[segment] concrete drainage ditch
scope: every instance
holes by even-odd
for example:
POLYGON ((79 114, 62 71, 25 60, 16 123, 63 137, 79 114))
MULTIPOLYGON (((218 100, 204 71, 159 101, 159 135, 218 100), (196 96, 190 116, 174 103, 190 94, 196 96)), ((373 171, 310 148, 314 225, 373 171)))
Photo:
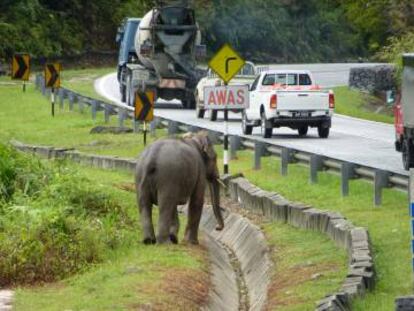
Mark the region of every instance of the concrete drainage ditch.
POLYGON ((212 280, 213 288, 210 292, 209 299, 206 310, 237 310, 241 311, 254 310, 262 310, 266 303, 268 286, 270 282, 271 270, 271 265, 266 244, 265 238, 261 231, 248 220, 240 215, 233 213, 225 212, 225 227, 223 231, 215 231, 216 221, 214 215, 211 209, 205 207, 201 223, 201 228, 207 236, 209 241, 208 245, 212 266, 212 280))
MULTIPOLYGON (((320 232, 326 235, 340 247, 346 249, 349 257, 348 274, 338 292, 329 295, 317 303, 316 311, 344 311, 351 310, 352 300, 357 297, 364 296, 366 292, 374 288, 375 284, 375 271, 370 240, 368 232, 365 228, 356 227, 341 215, 337 213, 323 211, 298 203, 289 202, 277 193, 264 191, 255 186, 245 179, 226 176, 223 181, 227 184, 229 194, 233 201, 239 202, 242 207, 259 214, 270 220, 288 223, 292 226, 320 232)), ((270 276, 270 263, 264 237, 260 230, 240 215, 232 213, 226 214, 226 226, 224 231, 216 231, 213 213, 206 208, 202 220, 201 227, 207 234, 207 241, 212 263, 212 280, 215 288, 211 290, 207 310, 260 310, 265 307, 270 276)), ((26 145, 19 143, 14 143, 15 147, 25 152, 38 154, 46 158, 65 158, 81 164, 107 169, 119 169, 133 171, 136 164, 135 160, 105 156, 89 155, 77 151, 47 147, 26 145)))

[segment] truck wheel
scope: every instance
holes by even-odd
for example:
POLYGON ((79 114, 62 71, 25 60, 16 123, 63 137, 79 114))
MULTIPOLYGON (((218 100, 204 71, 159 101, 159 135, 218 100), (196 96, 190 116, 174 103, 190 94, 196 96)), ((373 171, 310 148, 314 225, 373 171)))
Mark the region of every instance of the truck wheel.
POLYGON ((266 120, 265 114, 266 113, 262 112, 261 117, 261 130, 263 138, 271 138, 272 134, 273 128, 271 124, 268 120, 266 120))
POLYGON ((122 85, 120 88, 121 100, 121 102, 125 103, 126 101, 126 93, 125 86, 122 85))
POLYGON ((131 77, 128 73, 126 78, 125 95, 125 102, 127 106, 131 106, 131 96, 132 92, 131 89, 131 77))
POLYGON ((402 155, 403 165, 405 170, 409 170, 409 169, 414 167, 414 147, 412 141, 408 139, 404 139, 402 145, 402 155))
POLYGON ((307 135, 308 130, 308 126, 303 126, 298 128, 298 132, 299 136, 303 137, 307 135))
POLYGON ((205 112, 205 110, 204 109, 199 107, 197 103, 196 108, 196 117, 200 119, 204 118, 205 112))
POLYGON ((215 121, 217 120, 217 116, 218 112, 217 110, 210 110, 209 113, 210 111, 209 116, 209 120, 214 122, 215 121))
POLYGON ((201 108, 201 104, 200 100, 198 96, 198 92, 197 91, 195 95, 196 105, 196 117, 200 119, 204 118, 205 110, 204 108, 201 108))
POLYGON ((330 130, 330 128, 329 127, 325 127, 322 125, 320 126, 318 126, 318 134, 320 138, 328 138, 330 130))
POLYGON ((252 134, 253 126, 248 124, 248 122, 247 117, 245 112, 243 112, 242 115, 242 131, 244 135, 250 135, 252 134))

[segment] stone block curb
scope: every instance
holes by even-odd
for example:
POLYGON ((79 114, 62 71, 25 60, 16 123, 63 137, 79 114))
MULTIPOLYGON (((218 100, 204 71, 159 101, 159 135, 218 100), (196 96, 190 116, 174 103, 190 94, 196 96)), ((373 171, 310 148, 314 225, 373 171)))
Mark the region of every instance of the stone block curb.
POLYGON ((348 254, 349 261, 348 266, 348 273, 339 291, 330 295, 318 302, 315 310, 320 311, 347 310, 351 310, 351 303, 352 299, 358 296, 363 296, 368 290, 372 290, 375 286, 375 272, 369 235, 367 229, 360 227, 356 227, 339 213, 333 212, 321 211, 315 208, 300 203, 290 202, 277 193, 264 191, 252 184, 246 179, 241 177, 233 178, 229 176, 224 176, 223 181, 226 185, 227 192, 231 198, 239 202, 242 207, 250 211, 261 215, 270 220, 286 223, 298 228, 316 231, 326 234, 338 246, 346 250, 348 254))

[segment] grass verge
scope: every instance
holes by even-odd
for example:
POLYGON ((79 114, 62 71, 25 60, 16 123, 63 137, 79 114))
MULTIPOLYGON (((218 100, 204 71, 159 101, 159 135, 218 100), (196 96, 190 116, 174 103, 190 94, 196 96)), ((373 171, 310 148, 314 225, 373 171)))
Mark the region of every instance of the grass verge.
POLYGON ((378 100, 372 96, 361 92, 356 90, 351 90, 346 86, 333 88, 335 95, 335 113, 336 113, 353 117, 368 120, 393 124, 394 122, 394 118, 392 113, 389 108, 385 109, 389 111, 377 113, 375 111, 375 106, 371 104, 378 100))
POLYGON ((280 162, 278 158, 268 157, 262 159, 262 170, 252 170, 253 160, 253 153, 249 151, 238 152, 238 159, 230 162, 230 172, 242 172, 253 183, 263 189, 277 192, 292 201, 299 201, 313 206, 323 210, 338 211, 353 222, 357 226, 362 226, 368 228, 374 248, 374 257, 377 273, 377 288, 363 299, 358 299, 354 305, 354 310, 366 311, 371 310, 392 310, 394 306, 394 299, 400 295, 407 295, 412 293, 410 242, 410 233, 407 203, 407 194, 395 190, 387 189, 383 191, 383 203, 381 207, 374 207, 373 200, 373 185, 362 180, 353 180, 350 184, 350 196, 341 198, 340 177, 327 173, 319 173, 317 186, 309 183, 309 168, 297 164, 289 166, 289 174, 286 178, 280 175, 280 162))
MULTIPOLYGON (((132 218, 136 220, 129 230, 131 237, 130 241, 122 246, 105 252, 105 257, 100 264, 94 265, 78 274, 57 282, 29 287, 17 287, 14 310, 139 310, 143 309, 160 310, 170 310, 172 305, 176 306, 175 310, 197 310, 199 305, 205 302, 208 288, 208 276, 205 263, 206 252, 203 248, 174 245, 162 247, 145 246, 139 242, 141 238, 141 234, 138 224, 138 214, 135 205, 135 193, 123 190, 125 184, 130 183, 132 176, 126 173, 100 170, 82 167, 82 173, 94 183, 110 189, 116 194, 118 199, 127 207, 132 218)), ((79 167, 67 162, 69 169, 79 169, 79 167)))

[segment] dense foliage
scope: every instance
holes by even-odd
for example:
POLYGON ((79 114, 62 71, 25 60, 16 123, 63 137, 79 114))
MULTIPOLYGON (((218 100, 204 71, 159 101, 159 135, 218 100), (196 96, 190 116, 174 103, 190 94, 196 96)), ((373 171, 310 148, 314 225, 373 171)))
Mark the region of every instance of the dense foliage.
MULTIPOLYGON (((272 1, 250 0, 196 0, 195 5, 196 11, 205 39, 210 51, 214 51, 224 42, 230 42, 246 57, 258 61, 281 61, 286 62, 343 60, 369 57, 380 51, 383 58, 390 59, 384 52, 383 47, 388 45, 397 46, 396 40, 403 41, 409 33, 413 33, 414 23, 414 4, 412 0, 284 0, 272 1)), ((15 51, 28 51, 36 56, 63 55, 72 55, 78 52, 88 50, 116 50, 114 39, 117 27, 125 16, 141 16, 152 6, 154 1, 146 0, 92 0, 88 1, 74 0, 53 1, 49 0, 2 0, 0 4, 0 59, 8 57, 15 51)), ((413 50, 414 46, 403 47, 413 50)))
POLYGON ((20 154, 11 148, 0 143, 0 287, 12 284, 22 284, 56 280, 102 260, 107 249, 112 249, 132 242, 137 235, 134 217, 130 216, 127 208, 115 196, 110 188, 94 184, 77 172, 68 168, 62 163, 46 166, 35 158, 20 154))

